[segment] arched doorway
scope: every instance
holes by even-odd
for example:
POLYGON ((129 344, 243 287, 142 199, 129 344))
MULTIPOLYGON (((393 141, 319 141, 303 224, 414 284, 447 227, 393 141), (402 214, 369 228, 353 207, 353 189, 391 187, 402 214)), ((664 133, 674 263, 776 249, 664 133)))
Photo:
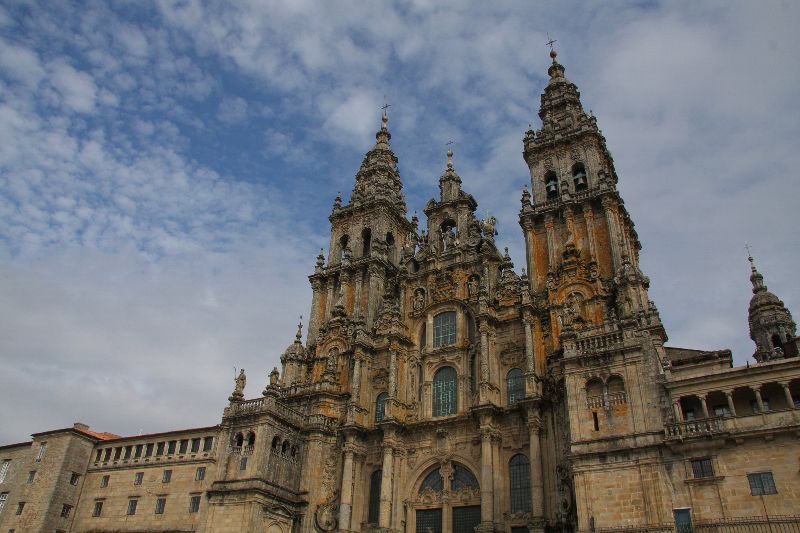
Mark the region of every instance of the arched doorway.
POLYGON ((472 533, 480 523, 481 516, 480 507, 480 489, 477 479, 470 469, 459 463, 448 461, 428 471, 423 476, 416 493, 416 500, 411 502, 413 508, 414 527, 410 530, 420 533, 472 533))

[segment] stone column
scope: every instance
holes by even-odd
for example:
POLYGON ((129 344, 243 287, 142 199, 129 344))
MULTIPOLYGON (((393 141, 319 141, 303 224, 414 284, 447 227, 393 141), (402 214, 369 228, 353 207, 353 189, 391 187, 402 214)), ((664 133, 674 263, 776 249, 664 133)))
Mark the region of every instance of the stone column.
POLYGON ((762 397, 760 393, 760 389, 755 387, 751 387, 755 394, 757 405, 758 405, 759 413, 763 413, 765 411, 762 397))
POLYGON ((362 361, 360 356, 358 353, 355 357, 354 364, 351 387, 352 399, 354 403, 358 403, 360 398, 360 394, 361 368, 362 361))
POLYGON ((794 405, 794 401, 792 397, 790 389, 789 384, 783 383, 781 383, 782 388, 783 388, 788 408, 793 409, 791 408, 796 408, 794 405))
POLYGON ((343 302, 345 310, 348 316, 352 316, 352 308, 350 305, 350 291, 351 273, 348 271, 343 269, 340 274, 340 279, 341 291, 344 296, 344 300, 343 302))
POLYGON ((684 420, 682 410, 680 406, 680 399, 673 399, 672 404, 673 408, 673 412, 676 422, 680 422, 684 420))
POLYGON ((531 320, 530 314, 526 312, 523 316, 525 340, 525 351, 527 367, 527 372, 532 373, 536 371, 533 349, 533 340, 531 320))
POLYGON ((487 382, 490 380, 489 367, 488 332, 488 325, 486 325, 485 321, 482 321, 480 327, 480 337, 481 341, 480 352, 480 369, 481 371, 480 378, 482 382, 487 382))
POLYGON ((616 203, 609 197, 603 197, 602 202, 609 235, 609 242, 611 250, 612 262, 615 273, 619 267, 621 262, 619 246, 619 238, 618 229, 616 223, 616 203))
POLYGON ((731 416, 737 416, 733 400, 732 393, 728 392, 725 392, 728 407, 731 414, 731 416))
POLYGON ((590 204, 586 203, 583 207, 583 212, 587 230, 589 251, 589 261, 596 261, 596 245, 594 231, 594 214, 590 204))
POLYGON ((320 299, 322 288, 322 283, 318 278, 312 279, 312 301, 307 332, 306 346, 310 344, 312 340, 316 338, 319 323, 320 303, 320 299))
POLYGON ((697 396, 700 401, 701 409, 703 417, 704 418, 709 418, 709 413, 707 405, 706 397, 705 395, 703 396, 697 396))
POLYGON ((553 215, 549 213, 545 215, 545 224, 548 253, 548 271, 554 270, 556 266, 554 243, 555 243, 554 230, 554 222, 553 215))
POLYGON ((481 428, 481 480, 480 484, 481 498, 481 522, 483 526, 491 526, 493 518, 493 502, 492 451, 491 432, 489 428, 481 428))
POLYGON ((380 505, 379 524, 380 528, 389 528, 391 520, 392 496, 393 460, 393 449, 391 445, 384 443, 383 449, 384 453, 382 471, 380 505))
POLYGON ((325 320, 330 319, 332 309, 335 303, 334 296, 334 286, 333 279, 329 277, 327 284, 327 292, 325 310, 325 320))
POLYGON ((351 529, 351 519, 353 486, 353 458, 354 454, 350 440, 348 436, 345 446, 342 476, 341 494, 339 516, 339 525, 340 529, 347 531, 351 529))
POLYGON ((541 447, 540 443, 541 423, 538 415, 532 408, 528 414, 529 419, 528 423, 529 435, 529 456, 531 483, 532 513, 533 518, 543 518, 544 512, 544 493, 542 467, 541 447))
POLYGON ((359 270, 355 274, 356 276, 354 294, 354 298, 353 317, 358 317, 361 312, 362 289, 363 283, 363 271, 359 270))
POLYGON ((368 328, 372 326, 382 295, 383 282, 381 269, 376 265, 370 265, 368 270, 369 276, 368 311, 366 320, 368 328))

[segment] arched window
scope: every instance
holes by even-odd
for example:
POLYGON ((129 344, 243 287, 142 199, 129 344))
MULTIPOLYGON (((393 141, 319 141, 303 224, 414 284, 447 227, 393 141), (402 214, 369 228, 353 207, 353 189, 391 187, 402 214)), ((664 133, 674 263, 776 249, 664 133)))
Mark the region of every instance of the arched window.
POLYGON ((252 446, 254 445, 256 440, 256 436, 254 432, 250 432, 248 435, 248 446, 252 446))
POLYGON ((362 232, 362 257, 368 257, 370 253, 371 243, 371 231, 369 228, 365 228, 362 232))
POLYGON ((452 491, 457 491, 463 488, 479 489, 479 485, 475 476, 466 468, 458 464, 454 464, 454 471, 453 478, 451 483, 452 487, 451 486, 452 491))
POLYGON ((557 199, 559 195, 558 186, 558 182, 557 177, 554 171, 548 171, 545 176, 545 182, 546 196, 547 200, 557 199))
POLYGON ((572 169, 573 181, 574 187, 576 192, 588 189, 588 185, 587 174, 584 165, 581 163, 576 163, 572 169))
POLYGON ((433 390, 433 416, 437 417, 455 414, 457 409, 457 375, 455 369, 451 367, 443 367, 434 375, 433 390))
POLYGON ((530 512, 531 508, 530 475, 530 466, 528 458, 520 453, 511 458, 509 465, 510 494, 511 500, 511 513, 522 512, 530 512))
POLYGON ((440 471, 437 467, 437 469, 428 474, 420 486, 419 493, 421 493, 428 489, 429 489, 435 492, 439 492, 443 491, 444 485, 443 479, 441 475, 440 471))
POLYGON ((382 479, 382 470, 375 470, 370 477, 370 487, 368 513, 368 523, 375 525, 378 525, 380 510, 380 495, 382 479))
POLYGON ((772 340, 773 348, 775 348, 782 347, 782 343, 779 335, 777 334, 773 334, 771 340, 772 340))
POLYGON ((452 311, 440 313, 434 317, 434 332, 433 347, 441 347, 451 345, 456 342, 456 313, 452 311))
POLYGON ((383 392, 378 395, 376 400, 375 409, 375 423, 380 422, 384 419, 385 413, 385 408, 388 396, 387 392, 383 392))
POLYGON ((339 258, 342 259, 344 258, 349 239, 348 235, 343 235, 339 240, 339 258))
POLYGON ((607 383, 607 388, 609 395, 625 392, 624 382, 621 376, 613 375, 608 378, 607 383))
POLYGON ((271 446, 272 451, 274 454, 277 450, 279 443, 279 437, 277 436, 275 436, 272 441, 271 446))
POLYGON ((387 232, 385 241, 387 246, 387 257, 390 262, 395 263, 395 240, 393 235, 391 232, 387 232))
POLYGON ((602 397, 604 388, 603 383, 600 379, 596 378, 592 378, 587 382, 586 387, 586 394, 588 398, 602 397))
POLYGON ((522 370, 518 368, 514 368, 507 373, 507 385, 508 405, 513 405, 525 397, 524 379, 522 370))
POLYGON ((282 455, 286 455, 287 452, 289 448, 289 444, 288 441, 284 441, 282 445, 281 450, 282 455))
POLYGON ((244 441, 244 437, 242 433, 238 433, 235 438, 235 443, 236 447, 240 447, 242 446, 244 441))

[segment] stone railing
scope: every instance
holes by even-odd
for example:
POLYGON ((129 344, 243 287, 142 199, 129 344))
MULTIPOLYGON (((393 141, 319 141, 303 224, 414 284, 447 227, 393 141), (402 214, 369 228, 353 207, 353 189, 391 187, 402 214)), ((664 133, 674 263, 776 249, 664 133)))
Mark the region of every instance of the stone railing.
POLYGON ((625 404, 627 400, 626 398, 626 394, 623 390, 622 392, 610 393, 606 395, 591 396, 587 398, 587 408, 591 409, 600 408, 604 408, 616 405, 625 404))
POLYGON ((607 395, 608 401, 609 406, 625 404, 627 401, 626 394, 623 390, 622 392, 610 393, 607 395))
POLYGON ((722 418, 706 418, 702 419, 665 424, 665 435, 667 439, 679 439, 704 436, 710 436, 721 433, 725 430, 722 418))
POLYGON ((588 337, 576 339, 575 344, 576 351, 580 353, 595 352, 610 349, 617 348, 623 345, 624 341, 623 333, 620 331, 613 331, 615 332, 605 333, 588 337))
POLYGON ((322 415, 306 415, 290 408, 281 401, 277 400, 273 397, 268 396, 266 397, 232 403, 226 410, 224 415, 229 417, 262 413, 270 413, 296 427, 307 429, 314 429, 328 431, 335 429, 337 422, 335 419, 322 415))

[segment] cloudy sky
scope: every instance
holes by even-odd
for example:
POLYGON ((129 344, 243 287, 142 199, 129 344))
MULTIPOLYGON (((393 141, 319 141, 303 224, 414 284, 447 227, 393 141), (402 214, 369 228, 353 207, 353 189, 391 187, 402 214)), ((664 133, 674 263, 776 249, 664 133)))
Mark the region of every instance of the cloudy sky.
POLYGON ((529 175, 521 155, 523 131, 534 124, 548 64, 546 31, 556 38, 559 58, 581 90, 585 108, 593 110, 614 154, 622 193, 644 245, 641 261, 673 346, 732 349, 740 365, 753 354, 745 319, 750 290, 744 242, 750 242, 768 286, 800 314, 800 292, 793 274, 800 257, 798 96, 800 92, 800 5, 796 2, 578 2, 270 2, 266 1, 200 2, 190 0, 43 2, 6 0, 0 8, 0 396, 3 406, 0 443, 23 441, 32 433, 84 421, 94 428, 127 435, 217 423, 232 387, 234 366, 248 369, 247 397, 258 396, 311 301, 307 277, 329 234, 327 218, 336 191, 348 195, 363 154, 371 147, 384 99, 390 103, 391 128, 410 209, 419 209, 437 192, 448 140, 455 141, 456 167, 481 210, 499 217, 500 244, 509 246, 518 269, 525 266, 518 220, 519 194, 529 175))

